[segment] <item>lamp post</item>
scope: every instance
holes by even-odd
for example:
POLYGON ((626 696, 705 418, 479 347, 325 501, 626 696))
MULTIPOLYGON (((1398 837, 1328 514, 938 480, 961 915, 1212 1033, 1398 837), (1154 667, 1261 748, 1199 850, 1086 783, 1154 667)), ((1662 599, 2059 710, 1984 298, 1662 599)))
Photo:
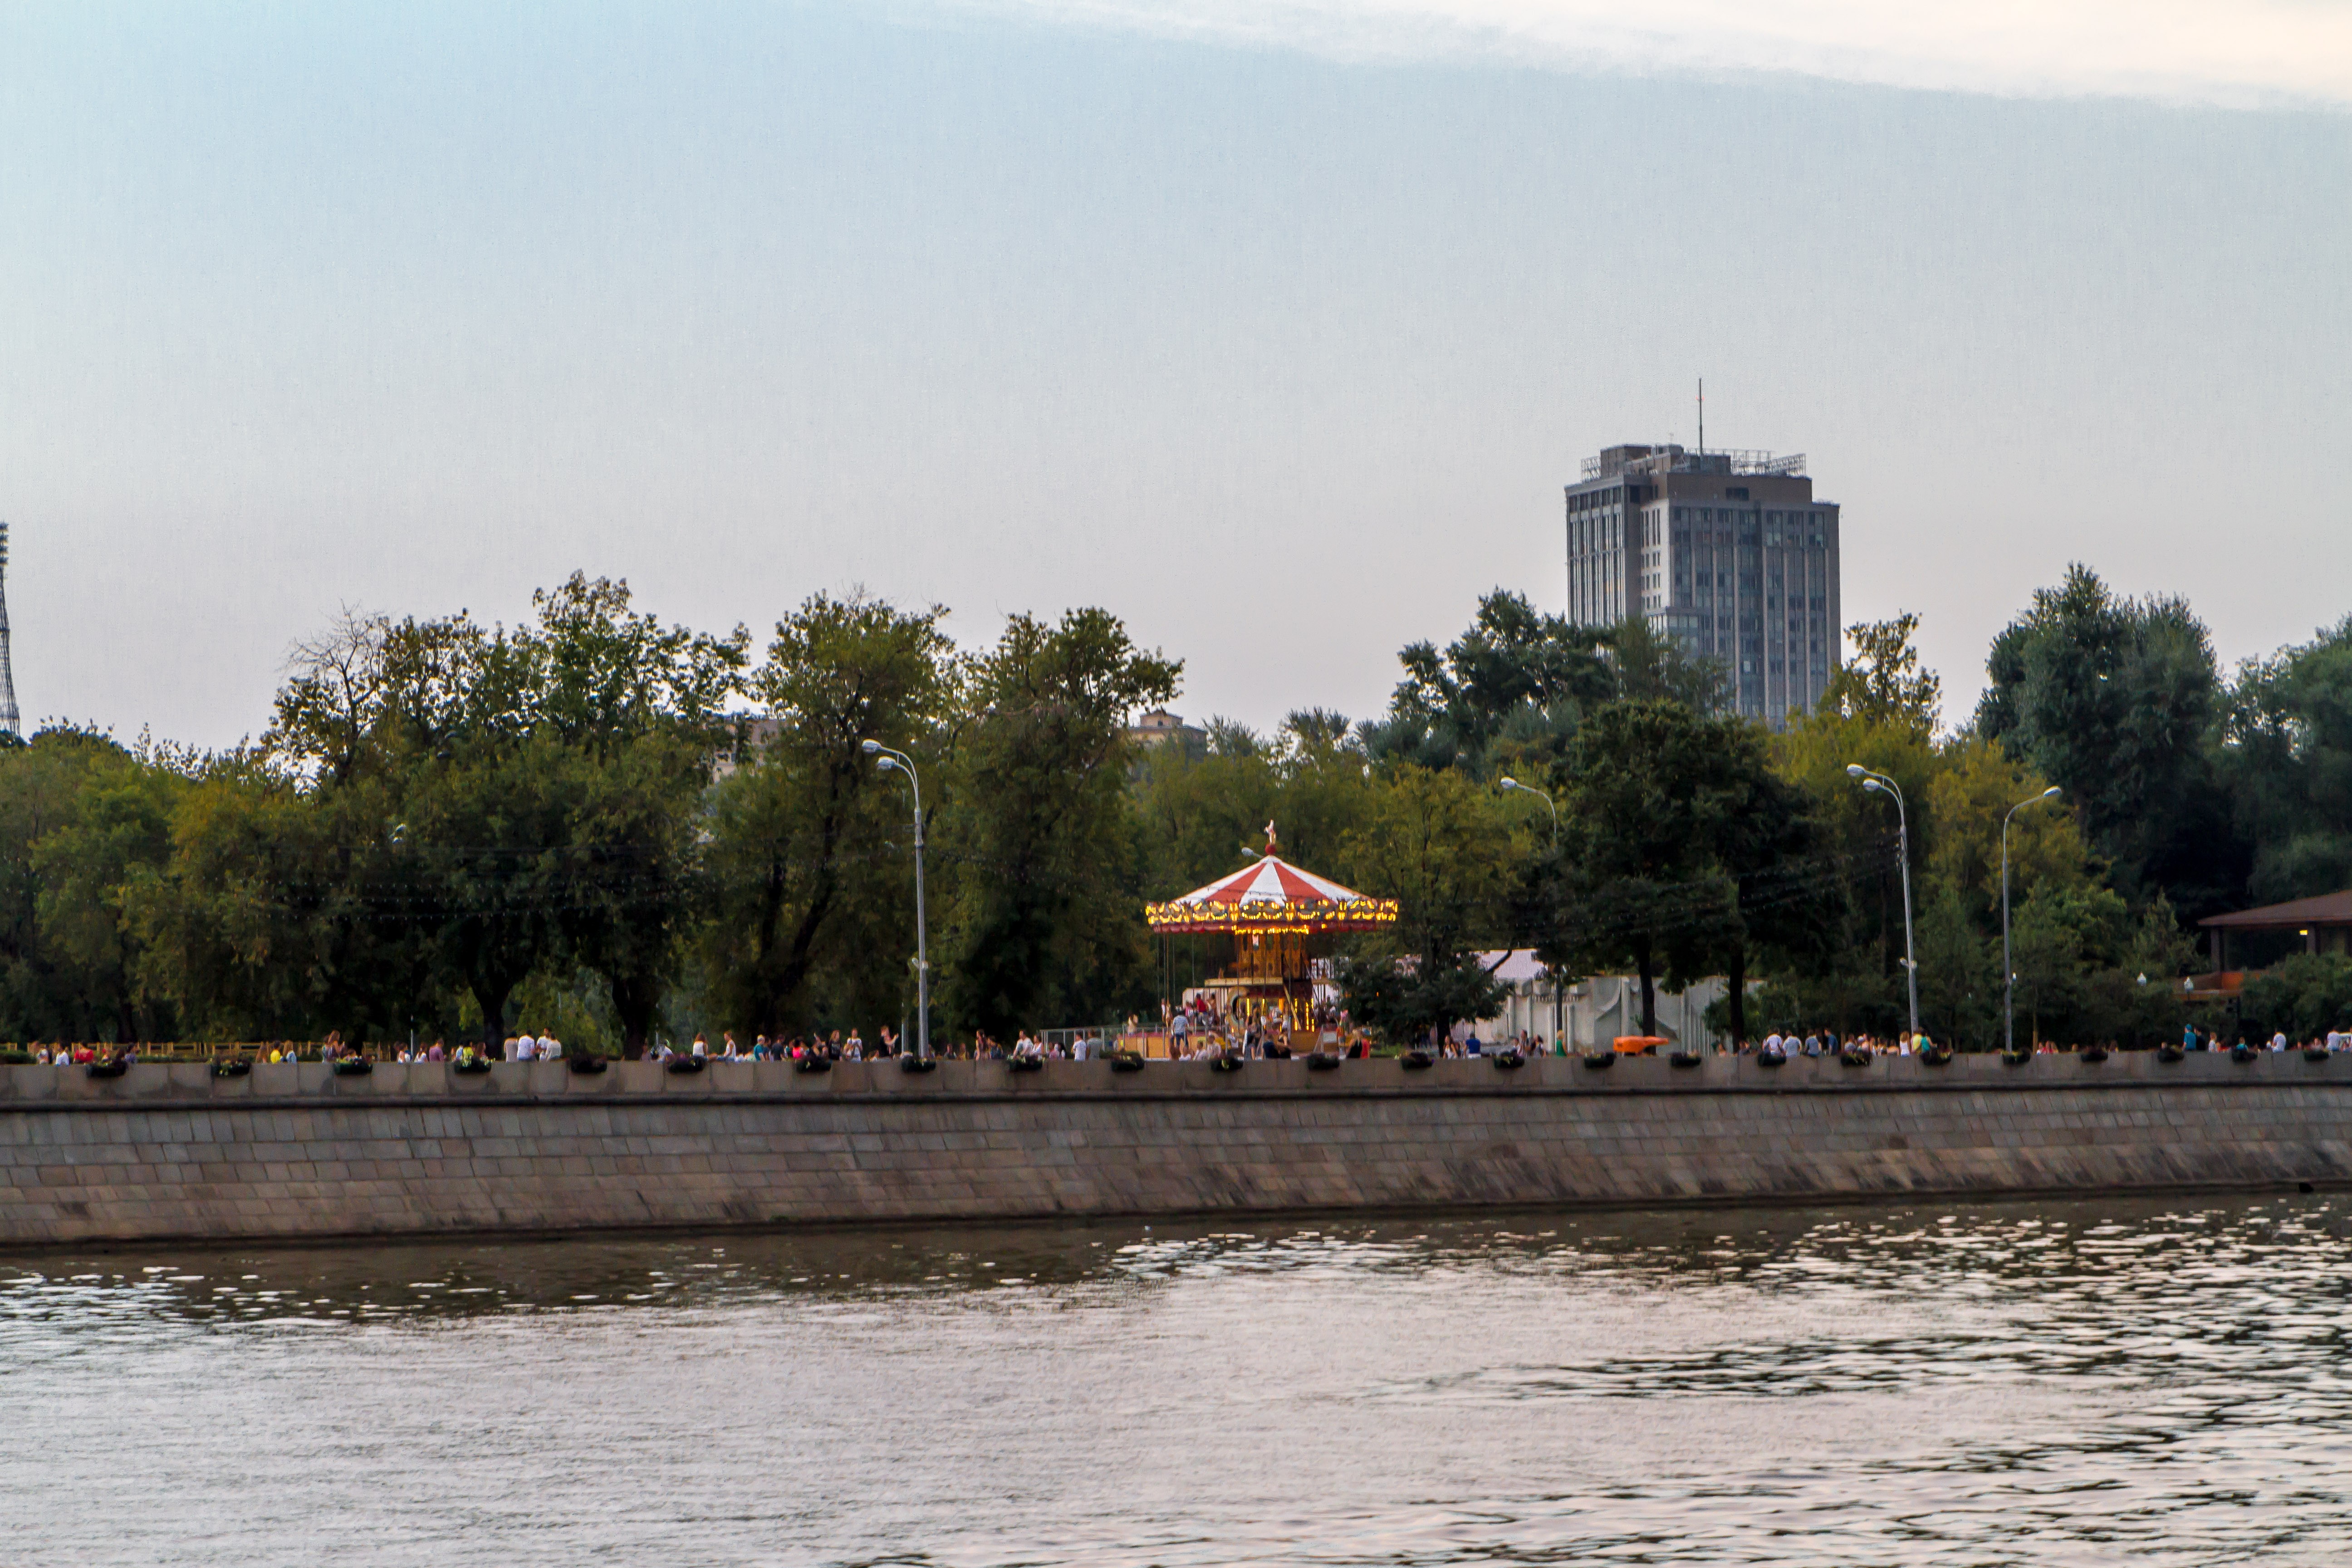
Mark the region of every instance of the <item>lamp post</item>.
MULTIPOLYGON (((1507 791, 1515 790, 1532 795, 1544 801, 1551 815, 1553 847, 1557 852, 1559 839, 1559 817, 1556 805, 1549 795, 1507 775, 1499 780, 1499 787, 1507 791)), ((1562 1022, 1562 985, 1560 974, 1557 965, 1550 966, 1554 1005, 1555 1025, 1552 1044, 1555 1051, 1559 1050, 1562 1022)))
POLYGON ((2013 1053, 2013 993, 2014 973, 2011 958, 2011 930, 2009 832, 2011 820, 2018 811, 2029 805, 2054 798, 2061 794, 2060 787, 2053 785, 2038 795, 2012 805, 2003 818, 2001 836, 2001 889, 2004 980, 2004 1050, 2013 1053))
POLYGON ((919 995, 917 1057, 919 1061, 930 1058, 929 1040, 927 929, 924 875, 924 831, 919 777, 912 761, 903 753, 882 746, 878 741, 866 739, 861 748, 866 755, 877 757, 879 770, 902 772, 910 783, 914 804, 914 848, 919 952, 917 963, 919 995))
POLYGON ((1915 1048, 1919 1037, 1919 1006, 1911 894, 1908 874, 1907 811, 1899 785, 1889 776, 1875 773, 1856 763, 1847 766, 1849 775, 1861 781, 1863 789, 1890 795, 1897 805, 1901 880, 1906 933, 1905 965, 1906 972, 1910 1032, 1915 1048))

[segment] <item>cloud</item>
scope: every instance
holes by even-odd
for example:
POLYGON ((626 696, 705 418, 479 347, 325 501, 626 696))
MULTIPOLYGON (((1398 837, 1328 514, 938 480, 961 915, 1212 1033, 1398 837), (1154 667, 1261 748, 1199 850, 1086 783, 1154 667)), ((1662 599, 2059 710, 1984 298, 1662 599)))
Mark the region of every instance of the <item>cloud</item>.
POLYGON ((2352 107, 2352 0, 1972 0, 1964 4, 1892 0, 969 0, 973 7, 1059 22, 1370 60, 1482 58, 1570 68, 1729 74, 1775 72, 1897 87, 2028 96, 2107 96, 2241 107, 2352 107))

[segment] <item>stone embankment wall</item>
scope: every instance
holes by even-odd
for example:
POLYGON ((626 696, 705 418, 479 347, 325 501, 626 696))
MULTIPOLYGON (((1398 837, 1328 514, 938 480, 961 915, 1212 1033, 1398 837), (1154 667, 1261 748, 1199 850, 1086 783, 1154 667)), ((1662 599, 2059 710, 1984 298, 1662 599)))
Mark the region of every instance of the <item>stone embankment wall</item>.
POLYGON ((688 1077, 635 1063, 586 1078, 552 1064, 502 1064, 486 1076, 458 1077, 441 1065, 382 1066, 369 1078, 333 1078, 320 1065, 257 1066, 248 1078, 214 1080, 202 1067, 142 1065, 117 1080, 37 1066, 0 1068, 0 1245, 169 1238, 251 1238, 1525 1204, 1609 1205, 1837 1199, 1896 1194, 2073 1193, 2352 1183, 2352 1056, 2316 1064, 2294 1053, 2241 1064, 2222 1056, 2039 1058, 2021 1068, 1971 1057, 1937 1068, 1904 1058, 1851 1068, 1831 1058, 1766 1069, 1748 1058, 1710 1058, 1697 1069, 1633 1058, 1595 1072, 1575 1058, 1547 1058, 1510 1073, 1474 1058, 1412 1073, 1385 1059, 1311 1074, 1304 1061, 1253 1063, 1233 1075, 1178 1063, 1116 1076, 1106 1063, 1059 1063, 1020 1076, 995 1063, 949 1063, 927 1076, 873 1062, 806 1076, 781 1065, 720 1064, 688 1077))

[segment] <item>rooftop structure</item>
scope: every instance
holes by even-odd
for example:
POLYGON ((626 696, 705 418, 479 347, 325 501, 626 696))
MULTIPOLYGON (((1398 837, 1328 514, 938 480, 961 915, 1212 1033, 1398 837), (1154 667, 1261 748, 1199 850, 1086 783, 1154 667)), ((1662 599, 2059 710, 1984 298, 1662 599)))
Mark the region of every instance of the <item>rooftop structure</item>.
POLYGON ((2231 932, 2290 933, 2302 939, 2305 952, 2352 953, 2352 889, 2342 891, 2207 917, 2198 923, 2213 937, 2217 962, 2222 955, 2221 941, 2231 932))
POLYGON ((1175 745, 1190 759, 1197 762, 1207 755, 1208 733, 1199 726, 1188 724, 1178 715, 1164 710, 1155 710, 1141 715, 1128 730, 1129 739, 1142 746, 1175 745))

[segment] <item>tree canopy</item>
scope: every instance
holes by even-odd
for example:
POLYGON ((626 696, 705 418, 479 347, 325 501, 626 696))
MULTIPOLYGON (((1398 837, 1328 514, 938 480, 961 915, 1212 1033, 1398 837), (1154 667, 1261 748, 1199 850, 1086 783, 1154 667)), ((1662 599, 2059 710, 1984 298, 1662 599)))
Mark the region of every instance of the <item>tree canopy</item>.
MULTIPOLYGON (((1916 942, 1928 1027, 1963 1046, 1997 1044, 2010 985, 2024 1031, 2063 1040, 2146 1039, 2176 1032, 2197 914, 2352 884, 2352 617, 2222 679, 2204 628, 2179 598, 2122 599, 2080 565, 2033 600, 1989 650, 1989 689, 1964 728, 1947 731, 1911 615, 1859 626, 1818 710, 1774 731, 1721 710, 1720 670, 1638 622, 1579 627, 1498 588, 1452 640, 1408 642, 1388 710, 1370 722, 1306 706, 1266 732, 1220 716, 1198 750, 1132 739, 1136 712, 1176 700, 1183 669, 1100 608, 1009 616, 990 641, 960 646, 945 611, 819 593, 779 615, 756 663, 749 632, 702 633, 641 611, 625 584, 578 574, 536 595, 522 625, 351 613, 297 647, 260 741, 212 756, 59 726, 0 746, 0 1038, 488 1035, 556 1017, 608 1050, 700 1028, 774 1034, 908 1022, 913 1005, 915 800, 905 773, 878 772, 868 742, 908 756, 920 783, 938 1024, 950 1034, 1110 1020, 1172 997, 1183 975, 1222 963, 1216 938, 1149 939, 1140 910, 1246 864, 1275 821, 1286 854, 1403 906, 1396 929, 1349 942, 1339 972, 1356 1019, 1403 1044, 1493 1009, 1496 953, 1532 951, 1560 973, 1632 972, 1654 1029, 1654 993, 1719 974, 1729 982, 1719 1026, 1901 1027, 1905 951, 1916 942), (1891 803, 1855 788, 1852 763, 1890 777, 1908 808, 1915 928, 1906 934, 1891 803), (2008 823, 2011 969, 2001 971, 2002 824, 2008 823)), ((2247 1018, 2352 1024, 2336 967, 2313 962, 2247 993, 2247 1018)))

